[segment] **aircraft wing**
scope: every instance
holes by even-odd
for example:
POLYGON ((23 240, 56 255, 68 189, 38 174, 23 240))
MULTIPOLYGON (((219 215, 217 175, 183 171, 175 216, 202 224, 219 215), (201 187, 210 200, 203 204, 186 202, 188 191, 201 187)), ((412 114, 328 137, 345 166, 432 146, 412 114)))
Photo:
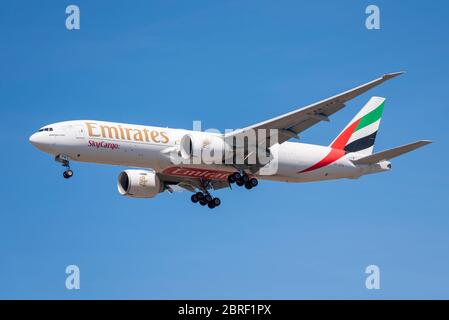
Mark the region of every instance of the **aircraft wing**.
POLYGON ((218 180, 211 179, 203 181, 203 182, 199 179, 188 178, 188 177, 173 176, 161 173, 158 173, 158 175, 162 181, 168 185, 173 186, 190 191, 190 192, 194 192, 198 189, 204 189, 202 188, 217 190, 225 188, 229 188, 231 186, 227 180, 218 180), (203 184, 207 184, 204 186, 203 184))
MULTIPOLYGON (((255 130, 256 132, 261 129, 267 129, 265 139, 267 148, 277 143, 282 143, 292 138, 299 138, 298 134, 318 123, 322 121, 329 121, 329 116, 344 108, 346 103, 350 100, 381 84, 386 81, 403 74, 403 72, 385 74, 379 78, 350 90, 310 105, 257 124, 225 134, 226 139, 240 136, 245 137, 248 131, 255 130), (270 139, 270 134, 269 129, 278 129, 278 142, 274 139, 270 139)), ((261 144, 260 140, 257 144, 261 144)))

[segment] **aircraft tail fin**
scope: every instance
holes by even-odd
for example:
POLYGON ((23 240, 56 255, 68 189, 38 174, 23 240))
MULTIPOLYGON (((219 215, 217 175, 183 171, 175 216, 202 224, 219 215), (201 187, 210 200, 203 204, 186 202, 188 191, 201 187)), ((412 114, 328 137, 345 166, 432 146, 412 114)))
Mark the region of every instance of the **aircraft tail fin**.
POLYGON ((386 160, 390 160, 403 154, 408 153, 429 144, 433 142, 426 140, 422 140, 402 146, 391 149, 381 152, 364 157, 360 159, 355 160, 351 161, 355 164, 359 164, 368 165, 377 163, 386 160))
POLYGON ((331 144, 330 147, 337 149, 344 150, 348 153, 357 152, 362 154, 369 155, 373 153, 374 145, 376 137, 379 127, 384 107, 384 104, 386 99, 381 97, 372 97, 368 102, 337 137, 331 144))

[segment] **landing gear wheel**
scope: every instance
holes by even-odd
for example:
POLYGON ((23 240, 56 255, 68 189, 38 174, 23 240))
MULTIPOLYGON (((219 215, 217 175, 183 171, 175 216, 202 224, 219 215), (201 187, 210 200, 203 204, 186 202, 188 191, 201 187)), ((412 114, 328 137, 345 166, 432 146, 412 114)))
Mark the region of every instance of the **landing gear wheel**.
POLYGON ((215 205, 213 201, 212 201, 208 203, 208 207, 211 209, 215 208, 215 205))
POLYGON ((202 192, 198 192, 195 194, 198 200, 204 199, 204 194, 202 192))
POLYGON ((216 207, 220 206, 221 202, 222 201, 218 198, 214 198, 213 201, 213 202, 216 207))
POLYGON ((241 179, 240 179, 236 181, 236 184, 240 187, 244 185, 244 183, 245 182, 241 181, 241 179))
POLYGON ((191 201, 194 203, 196 203, 200 200, 199 199, 197 194, 193 194, 191 197, 191 201))
POLYGON ((249 184, 250 183, 252 187, 256 187, 258 184, 258 180, 256 178, 252 178, 249 180, 249 184))
POLYGON ((248 183, 245 183, 245 188, 249 190, 253 188, 253 187, 250 182, 246 182, 248 183))
POLYGON ((204 200, 206 199, 202 199, 198 201, 200 202, 198 203, 202 206, 206 206, 204 205, 208 204, 207 201, 204 200))
POLYGON ((234 174, 232 174, 228 176, 228 180, 229 184, 232 184, 236 182, 236 180, 234 176, 234 174))
POLYGON ((241 179, 244 184, 248 183, 249 182, 249 178, 248 175, 244 174, 245 175, 242 175, 241 179))
POLYGON ((69 169, 63 172, 63 177, 66 179, 68 179, 72 177, 73 175, 73 171, 69 169))
POLYGON ((209 194, 207 194, 204 198, 206 202, 210 203, 210 201, 211 203, 213 199, 211 195, 209 194))

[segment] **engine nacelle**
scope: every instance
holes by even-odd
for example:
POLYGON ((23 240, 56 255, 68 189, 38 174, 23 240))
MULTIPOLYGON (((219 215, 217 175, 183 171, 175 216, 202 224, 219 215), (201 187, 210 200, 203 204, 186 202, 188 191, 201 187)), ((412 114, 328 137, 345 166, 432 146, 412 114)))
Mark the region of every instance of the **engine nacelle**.
POLYGON ((201 160, 201 162, 212 163, 221 163, 223 159, 228 159, 226 158, 232 157, 232 147, 222 138, 218 136, 209 135, 203 134, 186 134, 181 138, 179 150, 182 158, 186 160, 189 159, 194 159, 201 160))
POLYGON ((119 174, 118 179, 118 190, 120 194, 126 196, 134 198, 151 198, 155 196, 159 193, 163 191, 163 185, 158 177, 155 172, 148 171, 144 170, 125 170, 119 174))

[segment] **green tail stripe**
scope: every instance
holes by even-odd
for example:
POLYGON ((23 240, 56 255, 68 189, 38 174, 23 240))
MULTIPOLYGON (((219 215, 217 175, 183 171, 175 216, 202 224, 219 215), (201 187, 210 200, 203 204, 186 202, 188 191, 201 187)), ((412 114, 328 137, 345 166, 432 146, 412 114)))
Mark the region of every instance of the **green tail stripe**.
POLYGON ((381 118, 383 111, 384 107, 384 103, 382 103, 382 104, 372 111, 363 117, 361 119, 359 123, 354 132, 355 132, 377 121, 381 118))

